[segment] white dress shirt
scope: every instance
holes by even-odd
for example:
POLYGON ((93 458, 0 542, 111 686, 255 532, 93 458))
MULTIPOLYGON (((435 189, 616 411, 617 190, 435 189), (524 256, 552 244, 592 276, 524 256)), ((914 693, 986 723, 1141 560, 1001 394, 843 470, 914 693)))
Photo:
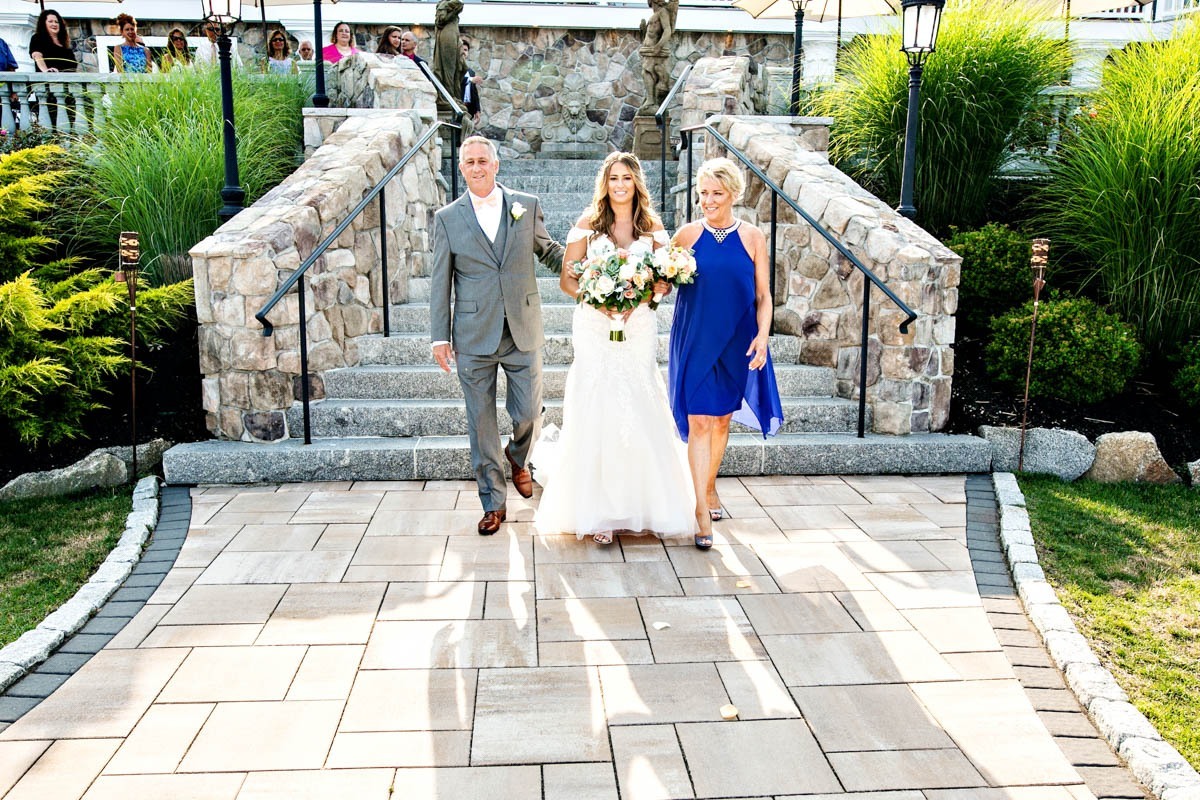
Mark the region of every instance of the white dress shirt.
MULTIPOLYGON (((205 40, 195 47, 193 55, 194 61, 198 64, 209 66, 217 66, 219 62, 219 53, 217 43, 205 40)), ((231 44, 231 67, 242 68, 242 62, 236 46, 231 44)))
POLYGON ((503 205, 503 194, 501 189, 497 184, 487 197, 479 197, 468 191, 476 217, 483 231, 490 241, 494 242, 499 228, 503 205))

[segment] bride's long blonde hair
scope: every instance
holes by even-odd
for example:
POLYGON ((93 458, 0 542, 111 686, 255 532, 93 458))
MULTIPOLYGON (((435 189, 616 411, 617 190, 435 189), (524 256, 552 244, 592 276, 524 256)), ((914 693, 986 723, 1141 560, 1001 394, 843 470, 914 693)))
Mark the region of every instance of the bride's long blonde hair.
POLYGON ((608 197, 608 181, 612 167, 619 162, 629 168, 634 178, 635 192, 633 203, 633 235, 635 240, 662 226, 659 216, 655 213, 639 159, 634 154, 627 152, 613 152, 606 157, 596 179, 593 197, 588 221, 591 228, 598 235, 605 235, 612 240, 615 215, 608 197))

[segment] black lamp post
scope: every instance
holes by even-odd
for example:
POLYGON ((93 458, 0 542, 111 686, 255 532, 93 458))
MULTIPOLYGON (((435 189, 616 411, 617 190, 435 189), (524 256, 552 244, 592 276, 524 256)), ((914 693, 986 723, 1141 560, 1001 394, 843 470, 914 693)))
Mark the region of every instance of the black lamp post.
POLYGON ((790 114, 799 115, 800 92, 803 75, 803 25, 805 8, 809 0, 791 0, 795 15, 795 24, 792 69, 792 80, 790 104, 790 114))
POLYGON ((315 37, 315 90, 312 100, 313 106, 319 108, 329 107, 329 100, 326 93, 322 36, 322 11, 321 6, 322 0, 313 0, 315 37))
POLYGON ((897 212, 910 219, 916 218, 916 209, 913 203, 913 189, 918 129, 919 99, 920 85, 924 61, 935 50, 941 14, 946 0, 901 0, 903 19, 902 50, 906 54, 909 65, 909 89, 900 203, 897 212))
POLYGON ((242 210, 245 194, 240 186, 237 161, 231 66, 231 41, 228 35, 240 18, 240 0, 202 0, 202 13, 206 22, 219 28, 217 41, 222 101, 225 185, 220 191, 224 204, 218 213, 219 221, 226 222, 242 210))

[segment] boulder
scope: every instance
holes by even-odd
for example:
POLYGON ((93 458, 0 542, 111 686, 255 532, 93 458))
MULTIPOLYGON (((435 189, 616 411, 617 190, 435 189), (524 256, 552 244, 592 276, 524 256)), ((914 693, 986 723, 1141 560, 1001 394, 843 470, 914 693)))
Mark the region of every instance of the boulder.
MULTIPOLYGON (((172 446, 171 442, 161 438, 158 438, 137 446, 137 452, 138 470, 140 474, 145 475, 157 470, 161 463, 163 453, 172 446)), ((105 452, 115 456, 123 461, 127 470, 132 470, 132 451, 129 446, 116 446, 102 449, 96 452, 105 452)))
POLYGON ((1083 477, 1100 482, 1140 482, 1164 484, 1181 483, 1182 479, 1172 470, 1163 457, 1152 434, 1145 432, 1130 432, 1104 434, 1097 439, 1095 462, 1083 477))
MULTIPOLYGON (((1073 481, 1082 475, 1092 466, 1097 450, 1085 436, 1073 431, 1058 429, 1032 428, 1026 430, 1025 451, 1023 466, 1025 472, 1051 474, 1068 481, 1073 481)), ((993 471, 1015 472, 1019 461, 1020 438, 1020 428, 981 426, 979 434, 991 444, 993 451, 993 471)))
POLYGON ((125 483, 129 477, 127 467, 121 459, 107 452, 97 451, 70 466, 59 469, 25 474, 19 476, 0 489, 0 500, 24 498, 58 496, 103 486, 116 486, 125 483))
POLYGON ((1200 458, 1194 461, 1189 463, 1188 466, 1190 481, 1193 488, 1200 488, 1200 458))

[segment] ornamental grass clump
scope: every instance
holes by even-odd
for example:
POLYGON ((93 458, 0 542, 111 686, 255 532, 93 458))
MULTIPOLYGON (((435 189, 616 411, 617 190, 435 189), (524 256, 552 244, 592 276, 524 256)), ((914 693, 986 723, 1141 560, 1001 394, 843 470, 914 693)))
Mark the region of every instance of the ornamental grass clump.
MULTIPOLYGON (((932 232, 946 232, 950 226, 975 227, 984 222, 997 195, 997 174, 1009 159, 1019 157, 1013 148, 1021 140, 1024 118, 1039 106, 1041 91, 1061 81, 1071 61, 1063 42, 1047 38, 1038 26, 1046 11, 1034 4, 989 2, 985 0, 951 0, 946 8, 935 53, 925 63, 921 92, 915 183, 917 221, 932 232)), ((840 57, 836 81, 813 102, 818 113, 834 117, 829 153, 836 165, 889 203, 898 203, 903 160, 908 70, 898 30, 890 34, 857 36, 840 57)))
MULTIPOLYGON (((26 445, 51 444, 81 434, 84 416, 101 408, 113 380, 129 368, 126 345, 129 320, 126 286, 112 282, 110 274, 98 268, 84 268, 74 259, 52 259, 47 255, 55 244, 39 215, 48 209, 50 193, 74 180, 66 153, 57 146, 47 145, 0 156, 0 247, 0 452, 14 439, 26 445)), ((152 289, 147 285, 139 294, 139 340, 143 345, 155 343, 157 335, 169 330, 193 299, 191 280, 152 289)))
MULTIPOLYGON (((187 251, 217 228, 224 174, 220 85, 217 70, 175 70, 149 80, 123 83, 93 140, 80 147, 84 180, 70 189, 60 201, 75 232, 71 245, 89 252, 110 252, 120 230, 140 231, 144 268, 154 284, 191 276, 187 251)), ((235 70, 233 82, 239 175, 247 207, 294 171, 302 144, 302 109, 310 89, 306 82, 293 75, 251 75, 235 70)))
POLYGON ((1176 30, 1171 40, 1133 45, 1114 53, 1092 106, 1060 143, 1058 160, 1051 165, 1051 182, 1040 198, 1050 236, 1094 266, 1084 274, 1106 303, 1135 325, 1147 346, 1156 353, 1171 354, 1189 336, 1200 332, 1200 23, 1200 19, 1176 30))
MULTIPOLYGON (((1040 303, 1029 396, 1055 398, 1077 404, 1097 403, 1122 392, 1139 367, 1142 350, 1132 327, 1086 298, 1051 299, 1040 303)), ((1033 306, 1032 302, 992 320, 992 338, 987 347, 988 371, 992 378, 1015 391, 1022 389, 1026 371, 1033 306)))

